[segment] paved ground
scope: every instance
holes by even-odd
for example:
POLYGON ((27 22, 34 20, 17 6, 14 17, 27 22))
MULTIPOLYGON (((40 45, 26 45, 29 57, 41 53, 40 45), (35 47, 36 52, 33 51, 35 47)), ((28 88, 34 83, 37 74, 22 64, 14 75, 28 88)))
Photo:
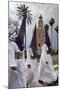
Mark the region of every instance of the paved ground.
POLYGON ((55 70, 58 70, 59 64, 59 59, 58 54, 57 56, 56 54, 52 56, 53 63, 55 70))
POLYGON ((58 64, 59 61, 58 58, 59 60, 58 56, 59 55, 54 54, 56 55, 52 55, 53 65, 58 64))

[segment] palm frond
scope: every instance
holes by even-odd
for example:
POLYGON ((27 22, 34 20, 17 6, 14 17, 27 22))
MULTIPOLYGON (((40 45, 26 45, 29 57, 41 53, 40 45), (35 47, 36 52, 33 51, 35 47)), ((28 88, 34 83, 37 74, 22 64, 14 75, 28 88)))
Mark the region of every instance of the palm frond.
POLYGON ((31 12, 32 11, 27 9, 27 12, 31 12))
POLYGON ((18 6, 17 9, 21 10, 21 7, 18 6))
POLYGON ((15 10, 18 12, 22 12, 22 10, 18 9, 19 10, 15 10))
POLYGON ((27 23, 30 24, 32 23, 32 17, 27 17, 27 23))
POLYGON ((26 17, 27 23, 30 24, 31 24, 32 18, 31 16, 33 15, 30 13, 32 11, 28 9, 29 7, 24 4, 20 4, 20 6, 18 6, 16 12, 17 10, 17 14, 21 20, 21 17, 26 17))
POLYGON ((52 18, 51 19, 49 22, 49 23, 52 27, 55 22, 55 20, 56 19, 52 18))
POLYGON ((27 16, 31 16, 33 15, 29 12, 27 12, 27 16))

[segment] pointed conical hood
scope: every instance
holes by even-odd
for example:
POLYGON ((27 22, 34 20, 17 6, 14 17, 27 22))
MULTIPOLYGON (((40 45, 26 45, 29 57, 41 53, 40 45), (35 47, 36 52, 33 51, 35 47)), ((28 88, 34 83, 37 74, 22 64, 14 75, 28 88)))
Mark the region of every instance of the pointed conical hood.
POLYGON ((36 24, 35 26, 32 39, 30 46, 33 52, 34 56, 35 57, 36 57, 36 53, 37 47, 36 36, 36 24))
POLYGON ((18 36, 15 38, 15 42, 16 42, 18 46, 21 51, 24 49, 24 35, 26 28, 26 20, 27 19, 23 18, 21 26, 19 32, 18 36))

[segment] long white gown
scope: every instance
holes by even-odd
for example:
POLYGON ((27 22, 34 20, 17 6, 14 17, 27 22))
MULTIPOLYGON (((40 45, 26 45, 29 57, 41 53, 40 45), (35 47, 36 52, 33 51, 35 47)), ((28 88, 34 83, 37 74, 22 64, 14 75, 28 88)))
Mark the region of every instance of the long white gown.
POLYGON ((15 42, 11 42, 9 43, 8 56, 8 88, 12 89, 17 88, 26 87, 26 83, 25 74, 25 60, 23 59, 18 59, 20 60, 16 59, 15 58, 15 52, 21 52, 18 47, 16 43, 15 42), (17 67, 18 70, 14 70, 14 71, 10 68, 15 66, 16 67, 17 67))
POLYGON ((37 71, 38 73, 38 66, 35 58, 34 60, 32 59, 31 59, 30 55, 33 55, 33 53, 31 49, 32 48, 28 48, 27 50, 27 54, 26 67, 26 79, 27 83, 31 86, 28 87, 32 87, 36 86, 37 82, 36 84, 37 80, 37 76, 38 78, 37 74, 38 75, 37 71), (31 67, 30 70, 27 66, 28 64, 32 66, 31 67))
POLYGON ((42 51, 39 65, 38 70, 39 74, 39 78, 38 79, 43 81, 44 82, 49 83, 56 80, 57 78, 56 72, 55 71, 53 67, 52 58, 50 54, 47 54, 47 52, 48 48, 46 44, 43 44, 42 49, 42 51))

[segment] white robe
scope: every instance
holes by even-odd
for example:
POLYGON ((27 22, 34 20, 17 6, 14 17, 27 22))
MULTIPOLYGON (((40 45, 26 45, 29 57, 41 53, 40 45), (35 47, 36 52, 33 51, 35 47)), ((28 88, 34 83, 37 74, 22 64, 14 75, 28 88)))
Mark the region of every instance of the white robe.
POLYGON ((46 44, 43 44, 42 48, 42 52, 39 65, 38 69, 39 75, 39 80, 42 80, 44 82, 49 83, 56 80, 57 78, 57 76, 55 72, 53 67, 52 58, 50 54, 47 54, 48 46, 47 48, 46 44))
POLYGON ((8 86, 11 90, 11 88, 14 89, 15 88, 26 87, 26 83, 25 74, 25 63, 24 59, 18 59, 20 60, 16 59, 15 58, 15 52, 21 52, 18 47, 16 43, 14 42, 10 42, 9 44, 8 57, 8 70, 9 68, 8 72, 9 70, 8 75, 9 73, 8 80, 9 78, 8 82, 8 86), (14 66, 18 68, 19 69, 14 71, 10 68, 13 67, 15 67, 14 66))
POLYGON ((35 58, 34 60, 32 59, 31 59, 30 55, 33 55, 31 48, 30 48, 28 49, 27 50, 27 54, 26 65, 26 79, 27 83, 31 86, 30 87, 36 86, 37 78, 38 72, 37 74, 38 70, 38 66, 35 58), (31 66, 30 70, 27 66, 29 63, 31 66))

